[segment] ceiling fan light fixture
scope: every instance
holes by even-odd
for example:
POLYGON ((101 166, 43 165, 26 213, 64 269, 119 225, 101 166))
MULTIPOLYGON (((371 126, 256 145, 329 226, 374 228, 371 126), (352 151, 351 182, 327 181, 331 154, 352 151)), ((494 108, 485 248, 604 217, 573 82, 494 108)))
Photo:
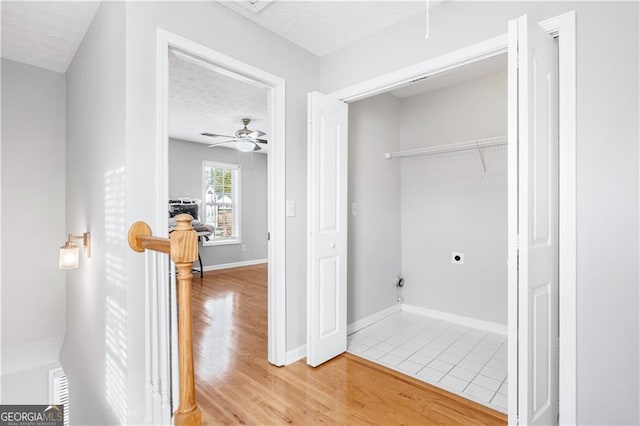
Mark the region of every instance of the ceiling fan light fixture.
POLYGON ((251 141, 249 139, 243 138, 239 138, 236 142, 235 146, 239 151, 244 152, 250 152, 254 150, 255 144, 251 141))
POLYGON ((231 140, 217 142, 208 146, 209 147, 213 147, 226 144, 233 143, 235 147, 238 151, 246 153, 246 152, 259 151, 263 149, 258 143, 263 144, 267 144, 267 139, 258 139, 267 134, 259 130, 251 130, 247 127, 252 120, 248 118, 243 118, 242 122, 244 126, 243 128, 235 132, 235 136, 205 132, 199 133, 203 136, 212 137, 216 138, 221 137, 229 138, 231 140))

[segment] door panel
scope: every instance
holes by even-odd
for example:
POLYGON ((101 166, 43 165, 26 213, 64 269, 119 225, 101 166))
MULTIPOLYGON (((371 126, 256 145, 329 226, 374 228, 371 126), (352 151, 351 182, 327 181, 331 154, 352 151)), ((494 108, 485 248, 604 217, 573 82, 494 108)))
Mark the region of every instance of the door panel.
POLYGON ((307 364, 316 366, 346 351, 347 309, 346 301, 347 207, 347 104, 315 92, 309 95, 308 185, 308 242, 307 281, 307 364))
POLYGON ((337 123, 321 111, 319 111, 320 139, 321 142, 319 146, 320 156, 320 165, 318 169, 319 189, 319 198, 320 216, 318 232, 338 232, 338 195, 339 191, 338 184, 339 178, 338 174, 340 158, 338 154, 340 139, 339 133, 340 129, 337 123))
POLYGON ((510 209, 517 209, 516 220, 510 220, 510 233, 516 232, 518 236, 517 264, 510 262, 510 268, 516 268, 510 277, 517 277, 517 336, 509 336, 517 340, 517 378, 510 378, 510 384, 516 382, 518 397, 517 415, 520 424, 535 425, 557 424, 558 412, 558 192, 557 49, 555 41, 536 24, 530 24, 525 16, 509 23, 509 67, 518 66, 509 72, 510 119, 510 138, 516 138, 515 144, 510 141, 510 149, 517 147, 517 153, 510 155, 509 168, 517 168, 517 207, 511 204, 510 209))
MULTIPOLYGON (((550 290, 552 286, 551 283, 546 283, 537 287, 532 291, 533 315, 533 342, 534 358, 532 364, 533 366, 543 372, 550 369, 549 355, 550 315, 550 305, 551 299, 550 290)), ((549 389, 551 385, 549 378, 547 374, 537 374, 534 370, 533 379, 533 413, 541 413, 550 402, 550 393, 549 389)))
POLYGON ((319 321, 320 325, 319 332, 319 338, 326 338, 335 333, 339 332, 337 313, 336 299, 339 291, 339 278, 338 273, 339 269, 338 264, 339 261, 337 255, 332 257, 324 258, 319 260, 320 308, 318 312, 320 316, 319 321))

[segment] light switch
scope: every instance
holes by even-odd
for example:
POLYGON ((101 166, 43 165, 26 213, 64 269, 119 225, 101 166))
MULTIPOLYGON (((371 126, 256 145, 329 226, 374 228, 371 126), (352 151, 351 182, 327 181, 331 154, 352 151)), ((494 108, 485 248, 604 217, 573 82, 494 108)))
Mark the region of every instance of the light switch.
POLYGON ((294 217, 295 215, 295 206, 294 201, 290 200, 287 200, 286 203, 286 216, 289 217, 294 217))
POLYGON ((358 214, 358 212, 357 203, 353 202, 351 208, 351 212, 352 216, 357 216, 358 214))

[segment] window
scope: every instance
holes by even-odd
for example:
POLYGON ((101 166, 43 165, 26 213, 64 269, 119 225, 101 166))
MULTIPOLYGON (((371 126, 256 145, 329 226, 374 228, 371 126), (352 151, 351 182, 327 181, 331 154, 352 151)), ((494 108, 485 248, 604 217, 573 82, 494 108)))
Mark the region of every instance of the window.
POLYGON ((233 164, 203 161, 203 208, 201 212, 203 222, 212 225, 215 229, 213 237, 202 243, 206 245, 231 244, 240 242, 240 166, 233 164))

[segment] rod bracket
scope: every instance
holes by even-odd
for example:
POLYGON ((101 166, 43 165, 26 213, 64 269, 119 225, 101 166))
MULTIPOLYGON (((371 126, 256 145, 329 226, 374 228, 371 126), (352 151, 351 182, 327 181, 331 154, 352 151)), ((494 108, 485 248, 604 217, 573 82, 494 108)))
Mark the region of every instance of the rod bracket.
POLYGON ((137 221, 131 225, 128 234, 128 242, 131 249, 137 252, 145 252, 145 247, 141 246, 138 240, 138 237, 147 236, 152 236, 151 227, 150 229, 149 225, 142 221, 137 221))
POLYGON ((486 177, 487 177, 487 170, 485 160, 480 144, 478 143, 477 147, 479 156, 482 164, 483 170, 483 176, 486 177))

